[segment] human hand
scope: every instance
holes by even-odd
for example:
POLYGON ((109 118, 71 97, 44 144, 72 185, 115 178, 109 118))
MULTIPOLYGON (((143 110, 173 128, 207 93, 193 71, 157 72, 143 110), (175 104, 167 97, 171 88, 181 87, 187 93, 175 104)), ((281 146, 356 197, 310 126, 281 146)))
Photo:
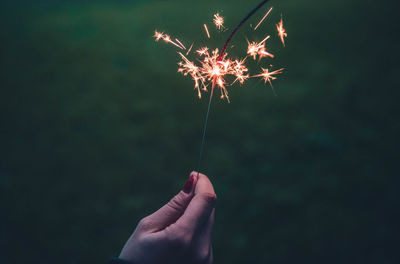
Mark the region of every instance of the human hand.
POLYGON ((165 205, 157 211, 141 220, 133 233, 121 251, 119 258, 135 264, 211 264, 213 260, 211 237, 212 226, 213 227, 216 196, 212 185, 207 176, 196 172, 192 172, 182 191, 181 191, 165 205))

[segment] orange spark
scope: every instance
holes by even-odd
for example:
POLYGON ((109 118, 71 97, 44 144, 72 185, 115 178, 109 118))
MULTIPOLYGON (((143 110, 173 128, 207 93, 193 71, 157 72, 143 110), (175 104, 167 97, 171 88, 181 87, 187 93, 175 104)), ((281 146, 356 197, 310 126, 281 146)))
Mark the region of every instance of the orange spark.
POLYGON ((196 51, 200 56, 206 55, 204 54, 208 53, 208 47, 204 47, 199 49, 196 51))
POLYGON ((261 24, 267 17, 269 15, 273 8, 271 7, 264 16, 259 22, 254 29, 254 30, 258 30, 257 29, 261 24))
POLYGON ((247 54, 252 57, 253 57, 254 61, 258 55, 260 59, 261 59, 268 56, 269 57, 274 58, 274 55, 266 51, 265 42, 267 40, 271 37, 269 36, 268 36, 265 38, 260 42, 251 42, 247 41, 248 45, 248 47, 247 54))
POLYGON ((198 65, 191 61, 181 53, 179 54, 183 60, 177 64, 179 65, 178 71, 184 75, 190 75, 195 83, 195 88, 197 91, 199 99, 201 96, 201 90, 207 91, 208 83, 212 83, 213 88, 215 84, 220 90, 221 94, 221 98, 225 98, 229 101, 228 90, 227 92, 226 86, 228 86, 226 79, 227 77, 231 76, 235 78, 232 84, 236 82, 243 84, 245 80, 251 77, 247 74, 248 70, 244 63, 246 59, 238 60, 232 60, 228 58, 226 52, 220 60, 219 57, 219 50, 215 49, 210 53, 207 47, 197 49, 196 53, 203 59, 198 59, 198 65))
POLYGON ((176 37, 175 40, 182 48, 186 50, 186 48, 176 37))
MULTIPOLYGON (((268 82, 274 92, 272 81, 276 79, 276 75, 281 74, 284 69, 272 71, 268 69, 261 68, 262 72, 254 76, 250 76, 247 66, 245 65, 247 57, 251 57, 255 60, 258 56, 260 60, 265 57, 274 58, 274 55, 266 51, 266 42, 270 37, 269 35, 259 42, 247 40, 248 45, 247 56, 241 59, 231 59, 225 51, 220 54, 218 49, 211 50, 209 47, 200 47, 192 53, 197 57, 194 60, 187 57, 194 47, 194 42, 189 48, 184 56, 183 51, 178 53, 182 60, 178 62, 178 72, 186 76, 190 76, 194 82, 194 88, 197 92, 198 97, 202 98, 202 91, 207 91, 207 87, 211 84, 212 88, 217 87, 220 91, 222 99, 226 99, 229 102, 227 87, 231 86, 235 83, 243 84, 248 79, 252 77, 261 77, 266 84, 268 82)), ((173 42, 170 36, 156 30, 154 36, 156 41, 162 40, 173 45, 183 50, 187 49, 180 40, 176 38, 173 42)), ((214 23, 219 30, 223 28, 224 19, 218 13, 214 15, 214 23)), ((276 25, 283 44, 284 37, 286 37, 286 33, 283 27, 282 17, 281 22, 276 25)), ((256 30, 273 9, 271 7, 254 29, 256 30)), ((203 25, 208 38, 210 38, 210 34, 206 24, 203 25)))
POLYGON ((222 30, 220 29, 225 27, 223 25, 224 23, 224 18, 219 15, 219 13, 215 13, 217 14, 214 14, 214 18, 213 21, 218 30, 222 30))
POLYGON ((186 56, 189 54, 193 47, 194 43, 192 43, 189 49, 186 54, 186 56))
POLYGON ((156 41, 159 41, 162 37, 163 39, 164 34, 163 36, 163 33, 161 33, 156 30, 155 31, 154 37, 156 38, 156 41))
POLYGON ((166 34, 158 32, 156 29, 155 32, 154 36, 157 42, 158 41, 161 39, 163 39, 166 43, 170 43, 181 49, 185 49, 182 47, 183 45, 181 46, 175 42, 171 40, 170 36, 166 34))
POLYGON ((288 36, 287 35, 286 31, 283 27, 283 21, 282 16, 281 14, 281 19, 279 23, 277 24, 276 25, 278 32, 278 36, 279 36, 284 47, 285 47, 285 45, 284 38, 288 36))
POLYGON ((209 39, 210 37, 210 33, 209 32, 206 24, 204 24, 204 26, 206 33, 208 37, 209 39))
POLYGON ((263 72, 257 75, 251 77, 262 77, 264 79, 265 83, 269 83, 274 93, 275 93, 275 91, 272 84, 271 80, 275 80, 277 77, 274 76, 283 72, 284 68, 279 69, 271 72, 267 69, 265 69, 261 67, 262 71, 263 72))

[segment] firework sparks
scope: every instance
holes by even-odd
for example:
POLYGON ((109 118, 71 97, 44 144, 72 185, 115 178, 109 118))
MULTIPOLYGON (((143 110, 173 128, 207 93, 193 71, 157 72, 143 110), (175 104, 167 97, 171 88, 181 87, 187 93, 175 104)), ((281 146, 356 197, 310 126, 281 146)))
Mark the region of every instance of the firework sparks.
POLYGON ((188 55, 191 51, 193 47, 194 43, 193 42, 187 51, 186 56, 188 56, 188 55))
POLYGON ((176 37, 175 40, 185 51, 186 49, 186 48, 176 37))
MULTIPOLYGON (((190 59, 187 57, 194 47, 194 43, 187 49, 179 39, 175 38, 175 41, 172 41, 170 36, 156 30, 154 36, 156 41, 162 40, 175 46, 185 51, 185 55, 182 51, 178 53, 182 60, 178 62, 178 72, 186 76, 190 76, 194 82, 194 87, 199 98, 202 98, 202 91, 208 91, 207 87, 211 85, 213 91, 215 87, 219 88, 222 99, 226 99, 229 103, 229 97, 227 87, 237 83, 244 84, 247 79, 254 77, 262 78, 264 82, 269 84, 274 92, 275 92, 271 82, 276 79, 276 75, 281 74, 284 69, 282 68, 278 70, 272 71, 268 69, 261 68, 262 72, 259 74, 251 76, 249 70, 245 64, 248 57, 252 57, 255 61, 259 57, 259 61, 263 58, 274 58, 274 55, 268 52, 266 48, 266 43, 270 36, 266 36, 263 40, 259 42, 247 40, 248 47, 246 57, 238 59, 230 59, 224 49, 220 54, 218 49, 211 49, 205 46, 197 48, 193 53, 198 57, 194 59, 190 59)), ((224 18, 217 13, 215 13, 213 21, 218 30, 224 29, 224 18)), ((282 18, 278 25, 277 23, 278 34, 284 46, 284 39, 287 35, 283 26, 282 18)), ((272 11, 272 6, 259 22, 254 30, 256 30, 272 11)), ((203 25, 208 38, 211 38, 210 33, 206 24, 203 25)))
POLYGON ((178 54, 182 57, 182 61, 178 63, 179 67, 177 71, 186 76, 190 75, 195 83, 195 88, 197 91, 199 99, 201 96, 201 90, 207 91, 207 85, 211 83, 219 88, 221 93, 221 98, 229 100, 228 92, 226 88, 227 84, 226 77, 232 75, 235 79, 232 84, 238 81, 239 83, 243 84, 246 79, 250 77, 247 73, 248 71, 247 67, 244 65, 245 59, 239 60, 232 60, 228 58, 226 53, 220 61, 219 56, 219 50, 215 49, 210 53, 207 47, 205 47, 195 51, 202 59, 199 66, 197 66, 185 56, 181 53, 178 54))
POLYGON ((266 51, 265 42, 271 37, 269 36, 268 36, 265 38, 260 42, 251 42, 247 41, 248 45, 248 47, 247 54, 252 57, 253 57, 254 61, 258 55, 260 60, 261 58, 266 57, 274 58, 274 55, 266 51))
POLYGON ((270 84, 271 88, 275 94, 276 94, 273 86, 271 81, 276 79, 278 78, 274 75, 280 74, 283 72, 284 68, 279 69, 274 71, 269 71, 269 69, 260 68, 262 69, 262 73, 261 73, 257 75, 251 77, 259 77, 263 78, 264 82, 267 83, 267 82, 270 84))
MULTIPOLYGON (((184 49, 183 44, 182 46, 177 43, 173 41, 172 41, 170 36, 166 34, 158 32, 159 31, 155 30, 154 36, 157 42, 158 41, 161 39, 162 39, 167 43, 168 43, 172 44, 181 49, 184 49)), ((176 39, 179 43, 180 43, 180 41, 176 39)))
POLYGON ((215 13, 217 14, 214 14, 214 17, 213 21, 218 30, 220 30, 224 28, 223 23, 224 25, 224 18, 219 15, 219 13, 215 13))
MULTIPOLYGON (((238 31, 254 13, 270 0, 262 0, 254 9, 250 11, 232 31, 226 41, 220 53, 218 49, 215 49, 210 52, 208 47, 203 47, 196 50, 197 51, 192 53, 198 56, 195 60, 191 60, 187 57, 192 49, 194 44, 190 46, 185 55, 181 52, 178 53, 182 60, 178 63, 178 72, 186 76, 191 76, 195 84, 194 87, 200 99, 202 96, 202 91, 207 91, 207 86, 211 85, 211 90, 203 129, 202 138, 198 163, 198 176, 199 174, 204 147, 210 110, 215 87, 218 87, 221 93, 221 98, 230 101, 226 87, 232 85, 237 82, 242 84, 248 79, 252 77, 262 78, 266 85, 267 81, 275 94, 271 81, 277 79, 276 75, 281 74, 284 68, 272 71, 261 67, 262 72, 254 76, 250 76, 248 68, 245 64, 246 60, 249 56, 255 60, 258 56, 260 62, 263 57, 273 58, 275 56, 266 51, 265 43, 271 36, 266 37, 260 42, 249 42, 247 39, 248 47, 246 57, 239 59, 230 59, 226 51, 229 44, 238 31), (228 82, 231 77, 233 81, 230 83, 228 82)), ((171 40, 170 36, 161 32, 155 31, 154 37, 156 41, 163 40, 168 43, 172 44, 181 49, 186 51, 186 47, 176 38, 175 42, 171 40)), ((217 13, 214 16, 213 22, 219 31, 223 31, 224 27, 224 18, 217 13)), ((278 30, 278 35, 285 47, 284 39, 287 35, 283 25, 282 16, 281 21, 276 25, 278 30)), ((272 9, 270 8, 253 30, 256 30, 268 16, 272 9)), ((205 23, 204 28, 209 39, 210 33, 205 23)))
POLYGON ((271 7, 264 16, 259 22, 254 29, 254 30, 258 30, 257 29, 268 16, 269 15, 273 8, 271 7))
POLYGON ((208 28, 206 24, 204 24, 204 28, 208 38, 210 38, 210 34, 208 28))
POLYGON ((283 26, 283 21, 282 16, 281 14, 281 19, 279 23, 277 24, 276 25, 278 33, 278 37, 279 36, 284 47, 285 47, 285 45, 284 38, 288 36, 287 35, 286 31, 283 26))

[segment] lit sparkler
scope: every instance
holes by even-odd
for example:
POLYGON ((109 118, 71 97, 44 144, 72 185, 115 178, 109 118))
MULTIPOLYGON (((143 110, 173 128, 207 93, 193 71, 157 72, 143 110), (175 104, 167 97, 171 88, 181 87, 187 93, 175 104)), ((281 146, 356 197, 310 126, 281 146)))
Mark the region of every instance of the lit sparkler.
MULTIPOLYGON (((269 0, 264 0, 255 8, 235 27, 222 48, 221 52, 217 49, 210 50, 208 47, 201 47, 194 52, 197 56, 196 60, 191 60, 187 57, 192 49, 194 44, 190 46, 185 55, 181 52, 177 52, 182 60, 178 64, 178 72, 186 76, 190 76, 194 82, 194 88, 197 92, 198 97, 202 98, 202 91, 208 91, 208 87, 211 83, 211 89, 206 118, 203 129, 203 134, 198 167, 198 172, 200 169, 200 164, 204 147, 205 137, 213 94, 215 86, 219 88, 221 94, 220 98, 225 99, 229 102, 228 90, 225 88, 232 85, 237 82, 242 85, 248 79, 252 77, 262 78, 264 82, 269 84, 274 93, 274 89, 271 82, 276 79, 276 75, 281 74, 284 68, 272 71, 261 67, 262 73, 251 76, 249 70, 245 64, 247 58, 251 57, 255 60, 258 56, 260 61, 264 58, 274 58, 274 55, 266 51, 266 42, 270 37, 268 34, 261 42, 247 41, 248 45, 246 56, 240 59, 233 59, 229 58, 226 50, 232 38, 243 24, 259 9, 269 0)), ((154 37, 156 41, 162 40, 175 46, 182 50, 186 50, 185 45, 177 39, 173 42, 170 36, 161 32, 155 31, 154 37)), ((280 21, 277 25, 278 35, 285 47, 284 38, 288 36, 283 26, 282 17, 280 21)), ((214 15, 213 22, 218 30, 224 29, 224 19, 218 13, 214 15)), ((255 31, 268 16, 273 9, 270 8, 254 29, 255 31)), ((203 25, 208 38, 211 38, 210 33, 206 24, 203 25)))

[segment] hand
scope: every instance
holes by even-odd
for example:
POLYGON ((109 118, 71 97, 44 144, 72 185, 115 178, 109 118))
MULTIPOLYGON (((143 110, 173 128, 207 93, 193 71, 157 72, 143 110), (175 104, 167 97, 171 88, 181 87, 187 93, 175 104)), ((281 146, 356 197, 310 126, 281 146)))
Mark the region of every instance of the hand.
POLYGON ((119 258, 137 264, 212 264, 213 258, 211 240, 211 235, 214 219, 214 209, 216 200, 216 196, 212 184, 205 175, 192 172, 182 191, 181 191, 165 205, 157 211, 141 220, 133 233, 123 248, 119 258))

